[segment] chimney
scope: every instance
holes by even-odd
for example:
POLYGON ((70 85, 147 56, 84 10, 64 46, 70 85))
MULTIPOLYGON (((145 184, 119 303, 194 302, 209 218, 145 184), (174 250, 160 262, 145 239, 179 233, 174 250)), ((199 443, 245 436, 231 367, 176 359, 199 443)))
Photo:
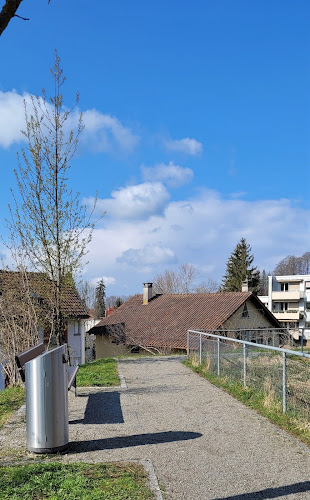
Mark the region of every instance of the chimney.
POLYGON ((248 280, 247 278, 246 280, 242 282, 242 290, 240 291, 244 292, 248 292, 249 291, 248 280))
POLYGON ((143 304, 148 304, 149 301, 152 297, 152 283, 144 283, 143 286, 143 304))

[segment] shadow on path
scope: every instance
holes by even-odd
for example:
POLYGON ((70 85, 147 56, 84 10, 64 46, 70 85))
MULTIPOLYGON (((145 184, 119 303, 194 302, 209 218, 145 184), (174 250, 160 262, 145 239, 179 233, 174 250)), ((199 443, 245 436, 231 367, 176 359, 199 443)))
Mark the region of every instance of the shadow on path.
POLYGON ((88 400, 83 419, 69 421, 70 424, 107 424, 124 423, 123 415, 120 400, 120 393, 116 391, 111 392, 90 394, 88 400))
POLYGON ((80 453, 90 451, 110 449, 116 449, 139 446, 144 445, 148 445, 195 439, 201 437, 202 433, 181 431, 165 431, 167 432, 150 433, 101 439, 71 442, 69 445, 69 451, 73 453, 80 453))
POLYGON ((301 492, 305 492, 310 490, 310 481, 304 481, 306 482, 295 483, 290 485, 272 488, 268 488, 260 491, 232 496, 227 497, 223 497, 214 499, 215 500, 264 500, 276 498, 280 498, 281 496, 285 496, 301 492))

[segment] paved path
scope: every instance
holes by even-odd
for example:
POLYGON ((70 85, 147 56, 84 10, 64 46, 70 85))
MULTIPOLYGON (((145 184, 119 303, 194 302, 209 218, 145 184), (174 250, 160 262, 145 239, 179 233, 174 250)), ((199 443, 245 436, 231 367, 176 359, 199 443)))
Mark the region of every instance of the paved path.
MULTIPOLYGON (((181 364, 178 358, 146 358, 121 360, 120 368, 127 385, 126 389, 105 391, 75 398, 71 394, 69 403, 70 417, 70 452, 62 458, 67 461, 106 461, 140 459, 150 459, 164 491, 164 498, 182 500, 249 500, 274 498, 304 500, 310 500, 310 450, 275 426, 222 391, 216 388, 181 364)), ((13 446, 19 434, 16 427, 5 439, 10 439, 13 446)))

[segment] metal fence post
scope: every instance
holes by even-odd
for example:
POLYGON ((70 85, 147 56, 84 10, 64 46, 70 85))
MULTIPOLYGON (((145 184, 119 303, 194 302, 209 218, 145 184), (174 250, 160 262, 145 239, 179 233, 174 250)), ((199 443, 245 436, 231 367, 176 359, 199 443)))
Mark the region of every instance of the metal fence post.
POLYGON ((286 353, 284 352, 282 353, 283 365, 283 379, 282 386, 283 384, 282 391, 282 399, 283 413, 286 413, 287 403, 287 382, 286 363, 286 353))
POLYGON ((217 338, 217 375, 220 376, 220 340, 221 339, 217 338))
POLYGON ((243 344, 243 384, 245 388, 246 386, 246 360, 247 354, 246 350, 247 348, 246 344, 243 344))
POLYGON ((188 330, 187 333, 187 358, 189 355, 189 335, 190 335, 188 330))
POLYGON ((199 363, 201 366, 202 362, 202 336, 200 332, 199 337, 199 342, 200 340, 199 347, 199 363))

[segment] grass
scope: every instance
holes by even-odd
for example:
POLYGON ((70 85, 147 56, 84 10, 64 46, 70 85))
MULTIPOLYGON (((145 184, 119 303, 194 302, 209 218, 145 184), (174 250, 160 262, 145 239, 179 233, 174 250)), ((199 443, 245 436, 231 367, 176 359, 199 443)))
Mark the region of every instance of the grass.
POLYGON ((193 360, 187 359, 184 364, 200 375, 204 377, 214 385, 224 390, 247 406, 255 410, 259 413, 267 418, 272 422, 296 437, 309 446, 310 446, 310 422, 304 417, 291 414, 287 411, 286 415, 282 413, 282 403, 272 395, 267 386, 265 391, 260 392, 250 387, 244 387, 242 383, 234 381, 225 377, 218 377, 210 373, 205 365, 199 365, 193 360))
POLYGON ((20 387, 11 387, 13 388, 8 388, 4 390, 0 391, 0 428, 6 423, 9 418, 25 401, 25 393, 24 388, 20 387))
POLYGON ((114 500, 146 500, 154 497, 147 484, 148 479, 143 467, 137 464, 126 463, 120 464, 90 464, 84 463, 64 464, 56 462, 23 465, 7 466, 1 467, 0 498, 4 500, 20 500, 46 499, 57 500, 97 500, 101 499, 114 500))
POLYGON ((120 383, 118 373, 116 360, 112 358, 104 358, 86 364, 79 367, 77 375, 77 386, 82 387, 89 387, 93 386, 100 387, 100 386, 105 387, 119 385, 120 383))

